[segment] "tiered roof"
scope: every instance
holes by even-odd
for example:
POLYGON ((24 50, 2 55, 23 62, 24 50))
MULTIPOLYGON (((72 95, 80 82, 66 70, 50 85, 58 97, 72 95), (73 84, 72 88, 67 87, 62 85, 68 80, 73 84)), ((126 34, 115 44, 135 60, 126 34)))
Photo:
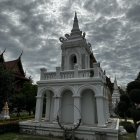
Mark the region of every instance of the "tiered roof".
POLYGON ((30 80, 29 79, 25 77, 25 72, 24 72, 21 60, 21 55, 15 60, 5 62, 4 57, 3 55, 5 51, 1 54, 0 55, 0 64, 2 64, 2 66, 6 69, 11 71, 15 76, 15 77, 26 80, 30 80))

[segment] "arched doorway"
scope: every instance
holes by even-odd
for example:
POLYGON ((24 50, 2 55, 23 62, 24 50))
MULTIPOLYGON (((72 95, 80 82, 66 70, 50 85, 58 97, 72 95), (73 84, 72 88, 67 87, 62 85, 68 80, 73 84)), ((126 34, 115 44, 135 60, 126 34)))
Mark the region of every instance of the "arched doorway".
POLYGON ((97 111, 96 104, 96 100, 94 92, 90 89, 85 89, 87 90, 82 91, 81 96, 81 106, 82 122, 83 126, 84 124, 87 125, 93 125, 97 123, 97 111))
POLYGON ((72 54, 70 57, 70 63, 69 61, 70 67, 70 69, 74 69, 74 65, 77 63, 77 58, 75 54, 72 54))
POLYGON ((72 96, 72 92, 70 90, 66 90, 62 93, 61 106, 61 122, 64 123, 69 124, 73 123, 74 119, 74 100, 72 96))
POLYGON ((45 120, 51 122, 53 121, 53 117, 54 107, 54 97, 53 99, 54 93, 52 91, 48 90, 46 90, 45 92, 44 90, 43 97, 43 115, 45 120))

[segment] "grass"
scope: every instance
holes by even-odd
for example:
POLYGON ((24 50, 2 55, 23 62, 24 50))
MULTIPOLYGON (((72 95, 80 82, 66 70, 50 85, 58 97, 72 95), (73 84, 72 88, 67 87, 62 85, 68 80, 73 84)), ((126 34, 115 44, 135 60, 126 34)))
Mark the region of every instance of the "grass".
MULTIPOLYGON (((30 135, 15 133, 4 133, 6 134, 1 134, 0 136, 0 140, 63 140, 59 138, 50 137, 42 136, 30 135)), ((135 140, 135 134, 133 133, 128 133, 130 134, 124 135, 119 137, 119 140, 135 140)))
POLYGON ((17 121, 18 122, 19 121, 33 119, 34 117, 34 115, 28 116, 30 115, 21 115, 20 117, 12 116, 10 119, 6 120, 0 120, 0 124, 11 123, 9 122, 17 121))
POLYGON ((120 119, 120 125, 121 125, 125 128, 127 132, 130 132, 125 135, 121 136, 119 136, 119 140, 136 140, 135 134, 136 135, 134 131, 136 131, 134 129, 134 125, 132 120, 128 120, 126 123, 124 119, 120 119))
POLYGON ((36 136, 28 135, 21 134, 15 133, 4 133, 6 134, 1 134, 0 136, 0 140, 61 140, 61 139, 50 137, 42 136, 38 136, 34 135, 36 136))
POLYGON ((126 135, 121 136, 120 135, 119 140, 137 140, 135 138, 135 134, 133 133, 129 133, 126 135))

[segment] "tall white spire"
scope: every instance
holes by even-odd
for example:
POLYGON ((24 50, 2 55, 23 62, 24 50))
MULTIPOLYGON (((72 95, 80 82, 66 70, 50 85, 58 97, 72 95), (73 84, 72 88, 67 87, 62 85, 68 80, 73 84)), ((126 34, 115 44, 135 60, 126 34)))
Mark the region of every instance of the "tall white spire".
POLYGON ((119 102, 120 98, 119 88, 118 88, 116 76, 115 75, 114 84, 114 91, 113 89, 112 99, 113 103, 117 104, 115 103, 118 102, 119 102))
POLYGON ((114 90, 118 90, 118 88, 116 76, 115 75, 114 86, 114 90))
POLYGON ((114 112, 117 105, 120 100, 120 97, 119 88, 118 88, 116 76, 115 75, 114 84, 114 88, 112 96, 112 115, 115 116, 116 116, 115 112, 114 112))
POLYGON ((73 27, 71 31, 71 35, 81 35, 82 32, 80 31, 78 22, 77 13, 75 12, 74 22, 73 23, 73 27))

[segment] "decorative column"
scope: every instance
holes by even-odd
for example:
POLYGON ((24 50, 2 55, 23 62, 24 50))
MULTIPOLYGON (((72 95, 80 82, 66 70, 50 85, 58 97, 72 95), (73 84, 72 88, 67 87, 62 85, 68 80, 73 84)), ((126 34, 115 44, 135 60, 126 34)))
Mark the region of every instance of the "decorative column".
POLYGON ((45 74, 47 71, 47 69, 45 68, 41 68, 40 71, 41 71, 40 76, 40 80, 45 80, 45 74))
POLYGON ((59 114, 60 105, 60 101, 61 97, 56 96, 52 97, 54 98, 54 107, 53 118, 53 122, 56 123, 58 112, 59 114))
POLYGON ((81 107, 80 100, 80 96, 73 96, 74 98, 74 124, 76 124, 80 121, 78 120, 81 119, 81 107))
POLYGON ((94 72, 94 76, 97 77, 99 76, 99 70, 100 64, 99 63, 95 63, 94 65, 93 63, 94 72))
POLYGON ((101 95, 97 95, 96 97, 97 109, 97 116, 98 122, 98 126, 105 127, 106 125, 105 126, 106 121, 104 111, 104 103, 103 98, 105 98, 101 95))
POLYGON ((60 79, 60 74, 61 68, 60 67, 56 67, 56 78, 59 79, 60 79))
POLYGON ((70 69, 69 64, 69 58, 67 53, 65 53, 65 60, 64 65, 65 63, 64 68, 64 70, 69 70, 70 69))
POLYGON ((43 101, 43 97, 41 96, 36 96, 37 101, 36 102, 36 107, 35 118, 35 122, 40 122, 42 117, 43 101))
POLYGON ((78 64, 75 64, 74 67, 74 78, 78 78, 78 64))
POLYGON ((45 119, 46 121, 50 121, 50 112, 51 102, 50 93, 47 93, 46 100, 46 106, 45 119))
POLYGON ((85 58, 85 67, 86 69, 90 67, 89 64, 90 66, 88 59, 88 55, 86 55, 85 58))
POLYGON ((107 118, 109 121, 110 116, 109 109, 109 102, 107 97, 106 101, 107 105, 107 118))
POLYGON ((104 100, 105 106, 105 113, 106 123, 108 123, 108 117, 107 104, 107 100, 105 96, 104 100))
POLYGON ((106 107, 106 111, 107 123, 109 120, 110 115, 109 112, 109 104, 108 93, 109 95, 108 90, 106 85, 105 90, 105 97, 106 107))

